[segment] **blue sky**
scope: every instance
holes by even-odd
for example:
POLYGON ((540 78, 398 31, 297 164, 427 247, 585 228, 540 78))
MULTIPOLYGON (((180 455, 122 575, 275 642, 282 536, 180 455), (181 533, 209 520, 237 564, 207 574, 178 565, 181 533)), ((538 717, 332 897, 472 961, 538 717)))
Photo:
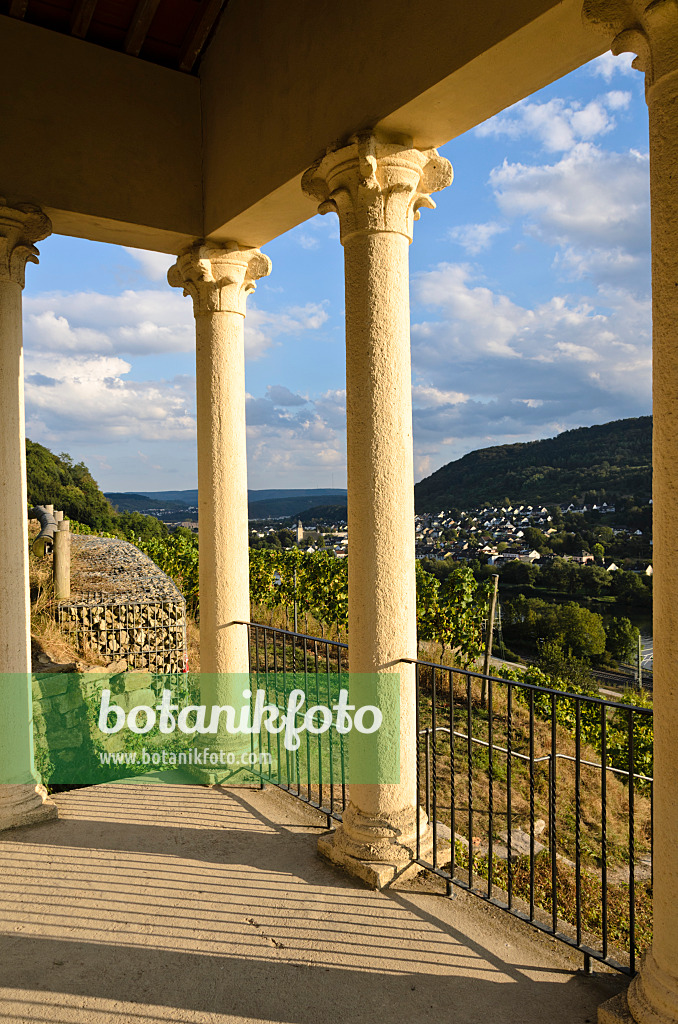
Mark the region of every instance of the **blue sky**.
MULTIPOLYGON (((607 54, 441 148, 456 172, 452 186, 436 195, 437 211, 422 211, 410 250, 415 479, 476 448, 552 436, 561 430, 651 412, 648 127, 642 76, 630 68, 630 57, 607 54)), ((196 485, 194 341, 191 301, 165 283, 171 257, 53 235, 41 244, 40 267, 28 267, 24 301, 27 431, 29 438, 85 461, 104 490, 186 489, 196 485)), ((346 486, 343 316, 343 258, 336 215, 316 217, 264 247, 274 268, 250 299, 246 323, 249 487, 346 486)))

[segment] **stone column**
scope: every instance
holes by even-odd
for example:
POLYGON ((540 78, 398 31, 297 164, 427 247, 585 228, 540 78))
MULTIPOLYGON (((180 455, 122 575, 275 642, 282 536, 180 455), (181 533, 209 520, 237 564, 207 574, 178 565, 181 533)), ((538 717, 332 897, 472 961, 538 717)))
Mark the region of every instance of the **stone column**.
POLYGON ((0 783, 0 829, 33 822, 56 816, 56 807, 49 799, 34 770, 33 757, 29 583, 22 332, 22 295, 26 262, 38 262, 38 251, 33 244, 50 234, 51 224, 38 208, 30 205, 9 206, 0 198, 0 408, 3 412, 0 433, 0 507, 3 519, 0 544, 0 783))
MULTIPOLYGON (((416 657, 416 612, 408 249, 420 206, 435 207, 429 195, 452 181, 452 166, 434 150, 418 151, 407 138, 388 138, 366 133, 329 152, 303 175, 303 191, 319 203, 319 212, 337 211, 345 259, 346 353, 349 573, 350 696, 352 704, 372 703, 374 676, 384 676, 381 701, 390 701, 389 692, 400 704, 400 783, 357 784, 350 781, 350 803, 340 827, 319 845, 322 853, 375 885, 386 884, 414 855, 419 818, 416 788, 414 667, 400 660, 416 657)), ((351 734, 349 761, 355 757, 360 738, 351 734)))
POLYGON ((603 1005, 598 1012, 601 1024, 631 1017, 641 1024, 678 1021, 678 770, 675 741, 678 734, 678 689, 675 684, 678 667, 678 4, 673 0, 588 0, 584 5, 584 19, 608 36, 614 53, 635 51, 634 67, 644 72, 649 119, 652 252, 653 358, 653 421, 654 707, 654 844, 654 942, 628 992, 628 1005, 622 996, 603 1005))
POLYGON ((200 557, 199 561, 201 700, 208 705, 230 703, 231 690, 226 675, 249 673, 248 632, 243 624, 250 618, 245 403, 244 317, 247 295, 256 289, 256 280, 270 274, 270 260, 257 249, 241 247, 234 242, 222 245, 196 244, 182 252, 168 274, 169 285, 181 287, 193 300, 196 323, 196 370, 200 557))

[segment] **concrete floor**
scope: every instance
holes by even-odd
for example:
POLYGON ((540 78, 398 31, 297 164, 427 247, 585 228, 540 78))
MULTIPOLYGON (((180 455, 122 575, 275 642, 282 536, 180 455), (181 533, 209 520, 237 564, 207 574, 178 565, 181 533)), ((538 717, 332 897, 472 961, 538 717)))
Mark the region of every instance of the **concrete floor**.
POLYGON ((521 924, 465 895, 453 900, 416 891, 417 882, 389 892, 372 892, 321 862, 314 849, 323 822, 280 791, 239 788, 224 790, 190 786, 125 784, 83 789, 59 795, 60 821, 0 833, 0 1021, 111 1024, 278 1022, 309 1024, 328 1021, 385 1024, 443 1021, 458 1024, 594 1024, 597 1005, 624 985, 617 975, 582 976, 556 943, 535 936, 521 924))

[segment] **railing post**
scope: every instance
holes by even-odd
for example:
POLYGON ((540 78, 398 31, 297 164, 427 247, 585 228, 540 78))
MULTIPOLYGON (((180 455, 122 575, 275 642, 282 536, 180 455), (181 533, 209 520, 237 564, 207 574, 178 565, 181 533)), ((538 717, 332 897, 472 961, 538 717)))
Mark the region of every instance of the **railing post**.
POLYGON ((425 771, 426 803, 426 818, 430 820, 431 810, 431 774, 430 770, 431 764, 431 757, 430 728, 427 727, 425 731, 426 748, 425 771))

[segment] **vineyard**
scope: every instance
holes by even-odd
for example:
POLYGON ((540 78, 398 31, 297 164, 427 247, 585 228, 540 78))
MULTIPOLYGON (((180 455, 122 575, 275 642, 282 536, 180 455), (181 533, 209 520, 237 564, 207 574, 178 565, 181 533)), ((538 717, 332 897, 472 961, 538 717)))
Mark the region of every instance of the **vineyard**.
MULTIPOLYGON (((251 616, 253 620, 272 623, 274 612, 282 613, 286 628, 296 605, 298 619, 307 633, 309 618, 322 634, 347 639, 348 619, 348 561, 320 550, 311 554, 292 548, 287 550, 249 549, 251 616)), ((469 567, 456 567, 442 583, 416 563, 417 628, 419 640, 440 644, 440 658, 447 652, 461 665, 471 664, 482 654, 484 642, 483 635, 491 585, 488 581, 477 582, 469 567)), ((129 538, 177 583, 185 598, 190 613, 199 619, 198 537, 183 531, 168 537, 129 538)), ((73 523, 73 532, 91 533, 88 527, 73 523)))
MULTIPOLYGON (((348 562, 322 550, 309 554, 292 547, 286 550, 250 549, 250 592, 252 620, 271 625, 276 614, 287 629, 296 604, 300 632, 315 629, 324 636, 348 641, 348 562)), ((417 640, 439 645, 431 660, 468 667, 477 662, 484 650, 484 629, 491 587, 490 581, 477 582, 469 566, 456 567, 442 583, 416 563, 417 640)), ((183 532, 165 538, 135 539, 135 543, 178 585, 185 597, 189 611, 199 620, 198 539, 193 533, 183 532)), ((497 670, 497 675, 542 687, 549 687, 575 694, 590 692, 589 688, 531 666, 524 671, 505 667, 497 670)), ((652 775, 653 724, 647 720, 635 738, 635 771, 652 775)), ((622 768, 628 764, 628 735, 621 720, 611 727, 606 739, 609 763, 622 768)), ((596 712, 584 710, 580 724, 582 740, 600 752, 600 722, 596 712)), ((574 734, 574 703, 566 700, 558 703, 558 723, 574 734)), ((651 698, 634 692, 620 696, 619 700, 632 706, 651 707, 651 698)), ((537 695, 534 700, 534 714, 547 718, 550 712, 550 697, 537 695)), ((91 533, 89 527, 72 524, 74 532, 91 533)))
MULTIPOLYGON (((270 623, 276 610, 284 615, 283 624, 287 629, 295 603, 300 624, 307 633, 309 616, 321 634, 348 641, 348 562, 323 551, 307 554, 293 548, 288 550, 250 550, 250 592, 253 620, 270 623)), ((484 626, 488 610, 491 581, 477 582, 470 567, 462 566, 454 569, 442 583, 416 563, 416 575, 418 640, 439 646, 431 660, 443 661, 447 651, 448 660, 460 667, 472 666, 482 655, 484 648, 484 626)), ((140 546, 181 588, 191 609, 198 614, 198 542, 194 535, 138 542, 140 546)), ((542 687, 550 687, 577 695, 591 691, 569 679, 563 680, 532 666, 525 671, 506 668, 497 670, 500 676, 542 687)), ((624 718, 618 716, 610 724, 606 739, 608 763, 622 769, 628 766, 629 737, 624 718)), ((651 776, 653 768, 653 726, 650 718, 637 723, 634 757, 637 772, 651 776)), ((582 741, 601 753, 600 717, 596 710, 583 705, 580 725, 582 741)), ((564 699, 557 702, 558 723, 572 736, 575 731, 575 701, 564 699)), ((534 713, 547 720, 551 711, 551 698, 544 694, 535 694, 534 713)), ((621 696, 619 700, 632 706, 651 707, 651 698, 634 692, 621 696)))

